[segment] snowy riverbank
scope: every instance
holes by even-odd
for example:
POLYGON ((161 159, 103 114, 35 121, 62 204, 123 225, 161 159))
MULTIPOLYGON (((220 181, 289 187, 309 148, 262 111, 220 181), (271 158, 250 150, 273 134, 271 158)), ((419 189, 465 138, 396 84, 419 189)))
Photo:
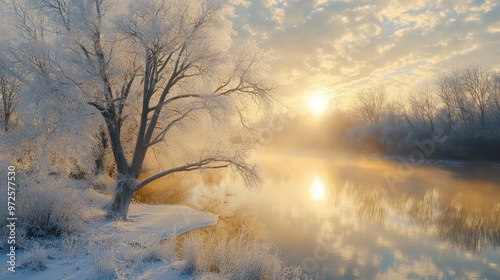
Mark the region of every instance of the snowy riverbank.
MULTIPOLYGON (((102 221, 97 224, 89 225, 82 236, 52 240, 47 240, 44 246, 34 244, 32 249, 16 251, 20 267, 17 267, 15 273, 7 270, 6 266, 1 267, 0 279, 88 279, 111 278, 160 279, 192 279, 179 270, 183 265, 182 261, 175 261, 172 254, 175 250, 175 244, 167 244, 163 251, 160 247, 159 241, 169 238, 173 234, 179 234, 216 224, 219 216, 208 212, 200 211, 181 205, 131 205, 129 216, 132 222, 116 222, 102 221), (82 247, 88 245, 88 250, 82 247)), ((7 251, 1 252, 5 259, 7 251)))

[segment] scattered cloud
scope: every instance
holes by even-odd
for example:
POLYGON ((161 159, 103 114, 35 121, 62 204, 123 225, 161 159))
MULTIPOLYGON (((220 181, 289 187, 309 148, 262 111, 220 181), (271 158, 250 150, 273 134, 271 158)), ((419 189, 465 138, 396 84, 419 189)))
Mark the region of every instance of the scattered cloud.
POLYGON ((384 84, 389 93, 395 96, 409 92, 413 87, 433 82, 440 73, 451 68, 476 63, 488 69, 497 69, 500 61, 500 52, 497 48, 500 44, 500 4, 493 0, 442 0, 438 1, 416 0, 403 2, 394 0, 352 0, 338 1, 316 0, 264 0, 260 1, 250 1, 248 5, 237 9, 238 16, 235 20, 235 26, 242 40, 257 40, 265 48, 272 48, 278 59, 274 62, 273 69, 277 74, 289 79, 290 91, 297 95, 307 94, 315 89, 328 87, 337 94, 348 96, 360 88, 375 85, 384 84))

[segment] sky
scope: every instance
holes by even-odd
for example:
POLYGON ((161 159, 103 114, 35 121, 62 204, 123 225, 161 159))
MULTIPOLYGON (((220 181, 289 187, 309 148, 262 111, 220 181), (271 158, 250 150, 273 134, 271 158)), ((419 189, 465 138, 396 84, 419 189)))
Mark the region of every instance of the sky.
POLYGON ((395 100, 414 89, 435 83, 439 76, 449 70, 475 64, 489 70, 500 71, 500 0, 437 0, 432 1, 420 0, 403 1, 387 0, 353 0, 339 1, 317 0, 244 0, 244 4, 236 9, 237 16, 233 21, 240 41, 255 40, 265 49, 272 49, 276 59, 273 63, 273 74, 285 81, 287 94, 295 97, 288 102, 292 107, 315 94, 325 94, 334 100, 348 100, 355 92, 367 87, 384 86, 388 95, 395 100))
POLYGON ((272 64, 272 73, 282 85, 286 96, 283 101, 287 106, 304 108, 304 102, 310 102, 311 96, 320 94, 332 103, 347 104, 357 91, 369 87, 384 86, 390 98, 399 100, 414 89, 435 83, 439 76, 449 70, 475 64, 489 70, 500 71, 500 0, 347 0, 342 1, 322 0, 235 0, 241 3, 236 9, 233 26, 237 33, 236 43, 254 40, 263 48, 272 50, 276 58, 272 64))

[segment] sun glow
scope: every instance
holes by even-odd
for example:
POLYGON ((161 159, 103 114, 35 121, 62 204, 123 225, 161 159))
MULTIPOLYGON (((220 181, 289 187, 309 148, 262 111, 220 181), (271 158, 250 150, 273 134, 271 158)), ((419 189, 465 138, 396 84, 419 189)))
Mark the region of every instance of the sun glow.
POLYGON ((328 104, 328 100, 325 96, 317 94, 312 96, 309 101, 309 108, 314 114, 318 115, 322 115, 326 110, 328 104))
POLYGON ((310 193, 311 197, 315 200, 320 200, 324 197, 325 193, 325 188, 323 182, 317 177, 316 176, 310 188, 310 193))

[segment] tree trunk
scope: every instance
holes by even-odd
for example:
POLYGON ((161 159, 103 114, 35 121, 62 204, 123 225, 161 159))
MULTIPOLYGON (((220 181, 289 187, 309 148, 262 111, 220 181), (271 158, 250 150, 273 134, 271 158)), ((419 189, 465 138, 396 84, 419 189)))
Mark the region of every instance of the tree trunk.
POLYGON ((135 191, 136 184, 135 180, 131 179, 125 179, 119 181, 116 191, 113 198, 113 201, 107 215, 108 218, 114 220, 126 220, 130 203, 131 203, 132 197, 135 191))
MULTIPOLYGON (((136 190, 137 184, 136 180, 138 172, 132 172, 125 156, 121 142, 119 129, 120 127, 120 121, 118 120, 113 106, 106 108, 96 103, 91 102, 90 104, 99 110, 104 118, 107 126, 108 134, 117 169, 118 177, 118 183, 111 206, 108 211, 107 216, 108 219, 117 220, 126 220, 129 207, 133 195, 136 190)), ((103 146, 107 145, 107 141, 105 138, 101 138, 103 146)))

